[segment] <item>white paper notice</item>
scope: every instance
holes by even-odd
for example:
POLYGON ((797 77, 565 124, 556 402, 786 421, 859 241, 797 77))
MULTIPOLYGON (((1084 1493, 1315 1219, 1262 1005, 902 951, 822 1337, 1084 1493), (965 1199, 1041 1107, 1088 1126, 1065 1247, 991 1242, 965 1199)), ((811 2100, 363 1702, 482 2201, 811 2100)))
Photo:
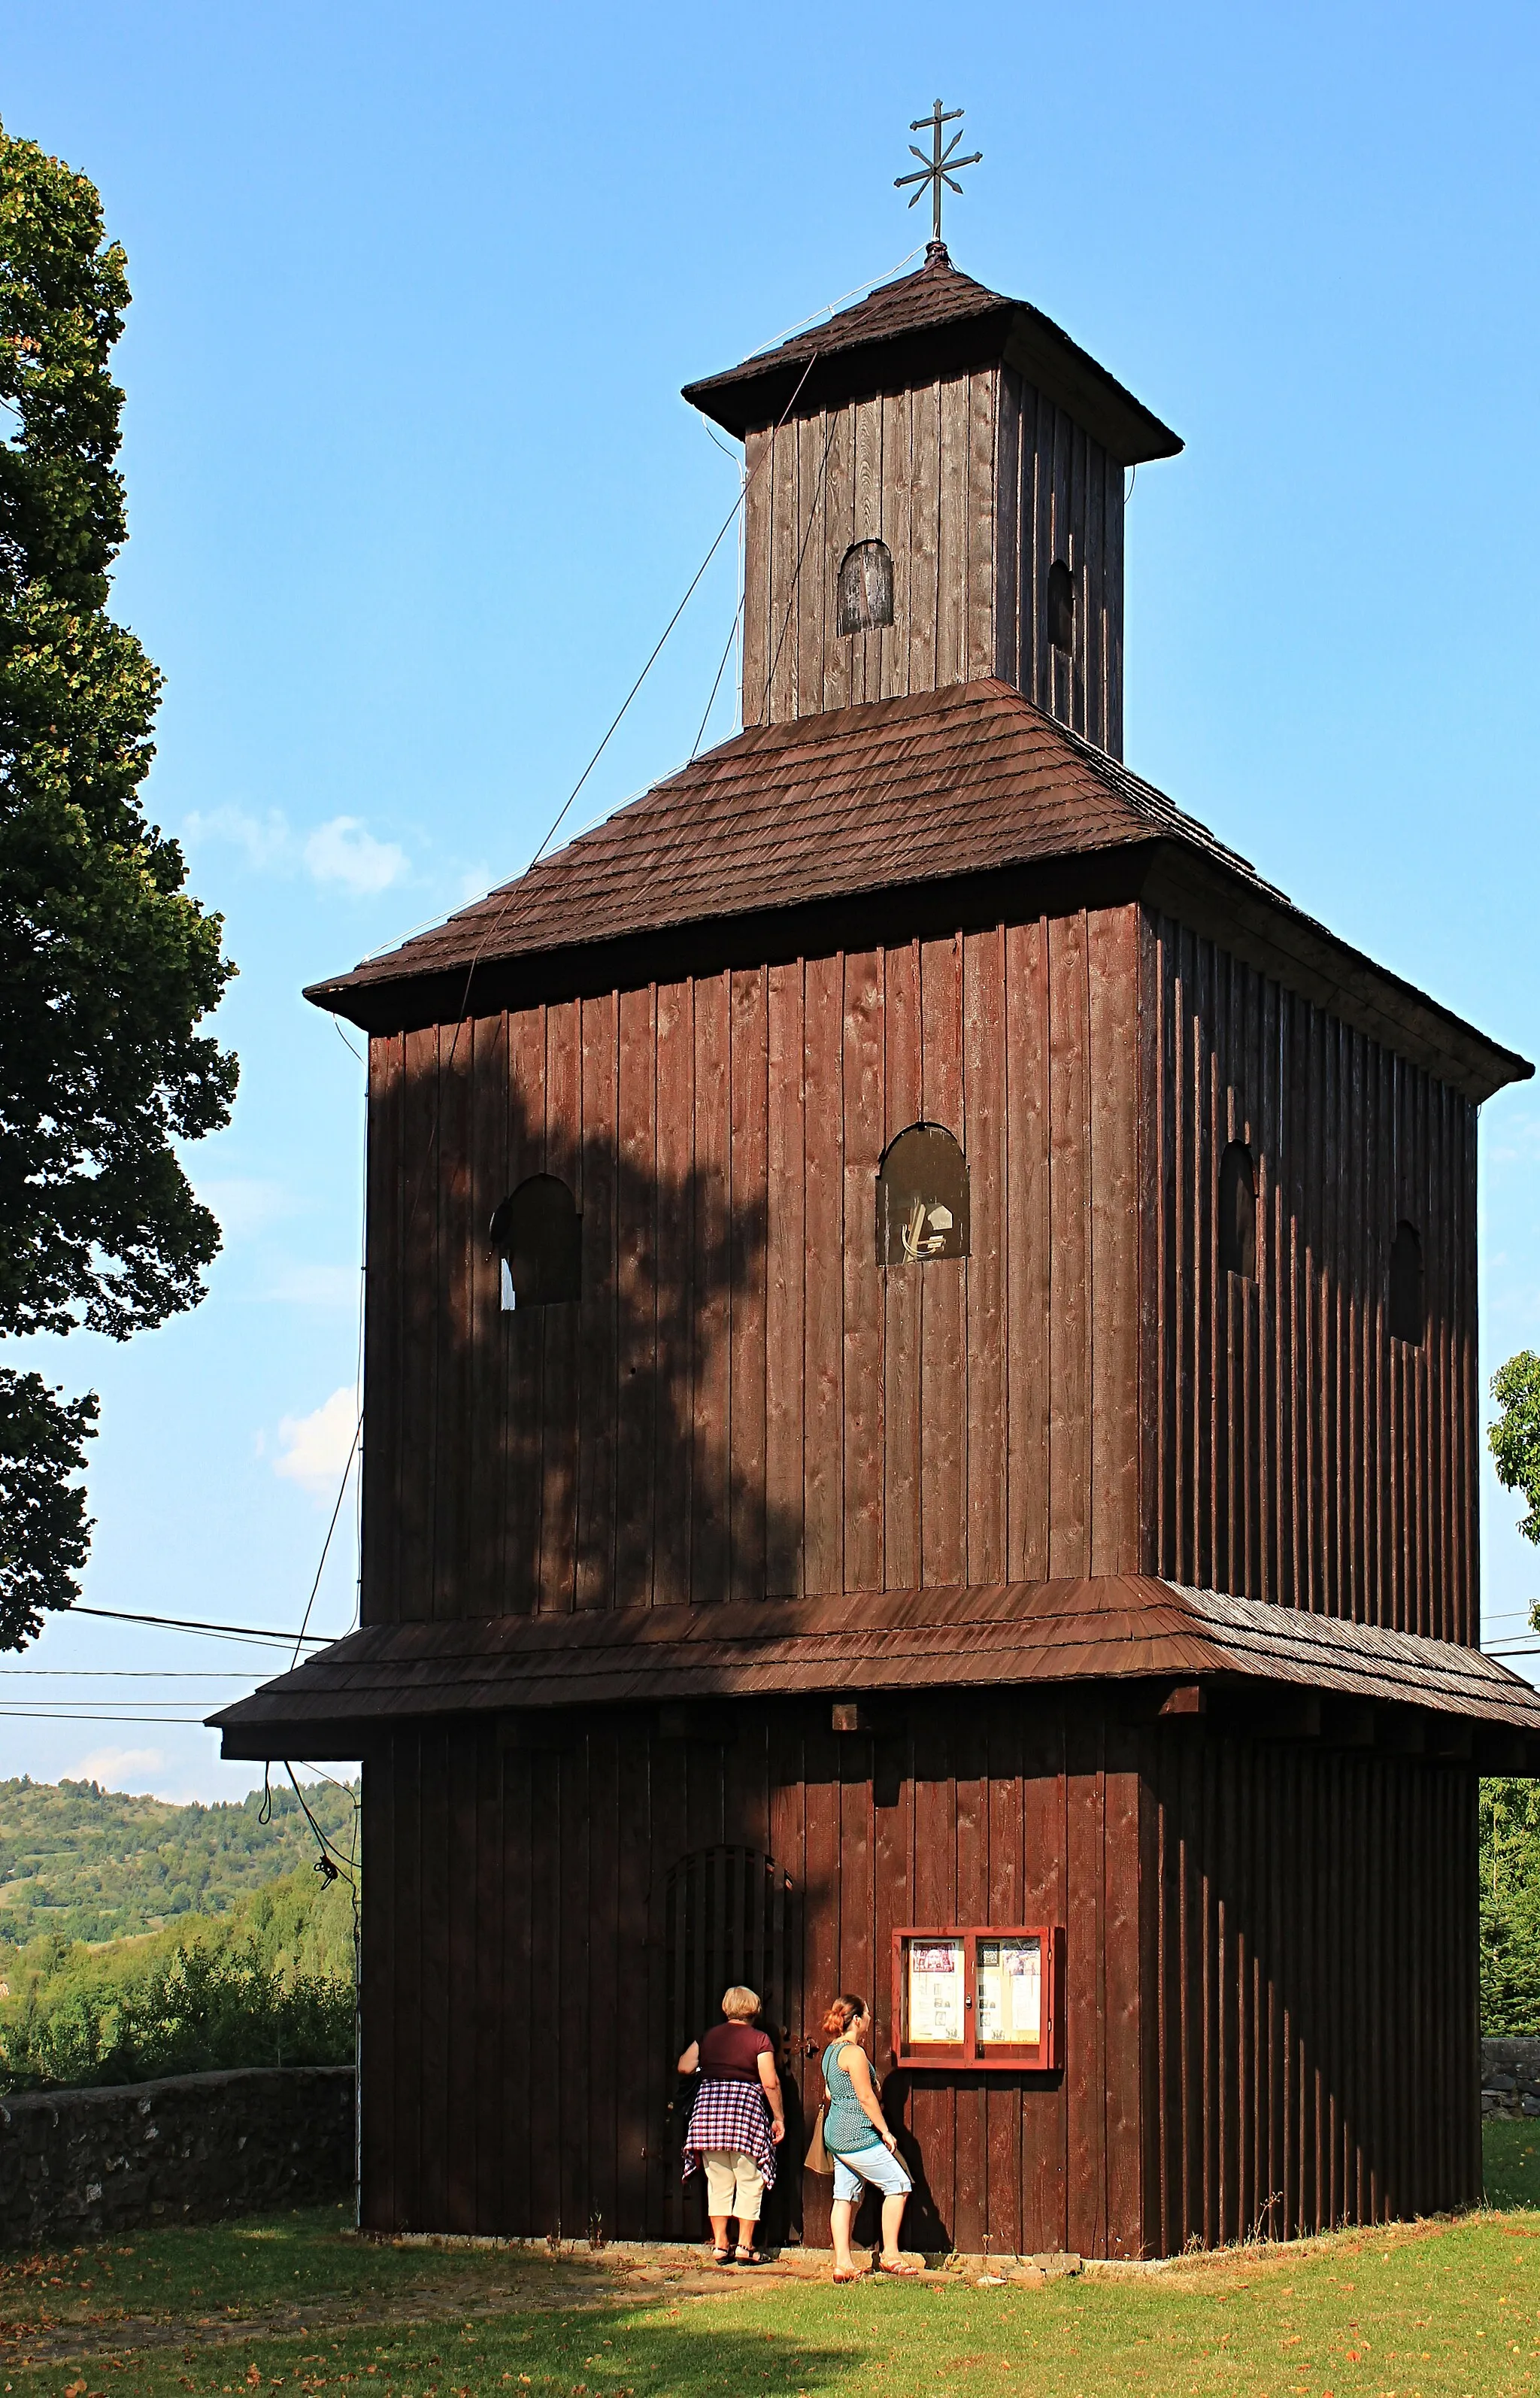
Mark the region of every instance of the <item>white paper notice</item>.
POLYGON ((909 2041, 913 2044, 960 2044, 963 2039, 964 1989, 963 1944, 959 1941, 909 1942, 908 1947, 909 2041))
POLYGON ((1002 1966, 1008 1997, 1006 2010, 1010 2028, 1001 2035, 1014 2042, 1036 2045, 1041 2039, 1041 1958, 1038 1939, 1001 1943, 1002 1966))
POLYGON ((1040 1945, 1038 1940, 980 1940, 977 1952, 976 1996, 978 2038, 982 2045, 1038 2046, 1041 2036, 1040 1945))

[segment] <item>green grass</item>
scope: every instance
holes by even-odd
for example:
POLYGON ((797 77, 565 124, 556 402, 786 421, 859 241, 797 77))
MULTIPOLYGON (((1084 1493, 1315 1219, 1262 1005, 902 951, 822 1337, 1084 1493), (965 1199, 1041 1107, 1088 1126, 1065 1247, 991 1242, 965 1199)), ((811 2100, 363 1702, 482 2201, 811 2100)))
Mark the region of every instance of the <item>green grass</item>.
POLYGON ((1528 2398, 1540 2391, 1540 2131, 1507 2124, 1487 2127, 1488 2191, 1509 2211, 1182 2262, 1159 2272, 1092 2276, 1036 2288, 981 2288, 958 2274, 929 2285, 723 2279, 705 2295, 537 2255, 384 2247, 352 2240, 335 2211, 146 2235, 48 2257, 0 2263, 0 2397, 220 2398, 275 2388, 338 2398, 1528 2398), (172 2333, 169 2346, 142 2347, 134 2316, 172 2333), (62 2351, 84 2343, 96 2352, 77 2366, 62 2351), (59 2361, 21 2362, 47 2342, 59 2361))
POLYGON ((1486 2201, 1490 2206, 1505 2209, 1522 2208, 1540 2209, 1540 2118, 1533 2122, 1491 2121, 1483 2128, 1483 2160, 1486 2201))

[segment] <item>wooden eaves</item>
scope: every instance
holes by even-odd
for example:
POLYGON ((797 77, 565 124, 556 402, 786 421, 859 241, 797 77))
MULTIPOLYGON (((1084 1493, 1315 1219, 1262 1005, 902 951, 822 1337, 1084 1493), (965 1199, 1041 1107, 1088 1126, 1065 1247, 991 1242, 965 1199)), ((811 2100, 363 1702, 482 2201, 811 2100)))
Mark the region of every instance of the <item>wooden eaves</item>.
POLYGON ((809 1695, 899 1694, 933 1688, 1006 1688, 1117 1681, 1133 1704, 1142 1685, 1158 1710, 1173 1687, 1385 1708, 1403 1722, 1411 1713, 1508 1744, 1510 1771, 1540 1766, 1540 1694, 1497 1660, 1450 1643, 1144 1577, 1125 1576, 881 1592, 855 1596, 762 1600, 398 1623, 361 1629, 208 1720, 221 1731, 225 1758, 355 1754, 374 1729, 413 1718, 687 1701, 698 1703, 809 1695))

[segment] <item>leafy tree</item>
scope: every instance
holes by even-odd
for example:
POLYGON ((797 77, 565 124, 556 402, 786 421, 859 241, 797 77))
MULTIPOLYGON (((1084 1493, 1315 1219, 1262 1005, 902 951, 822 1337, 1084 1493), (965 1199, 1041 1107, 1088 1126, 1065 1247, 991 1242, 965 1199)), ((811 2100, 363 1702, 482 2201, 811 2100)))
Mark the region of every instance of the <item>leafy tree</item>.
POLYGON ((1501 1411, 1488 1432, 1498 1479, 1505 1489, 1520 1491, 1528 1509, 1518 1529, 1530 1541, 1540 1544, 1540 1356, 1526 1349, 1509 1359, 1494 1374, 1490 1390, 1501 1411))
MULTIPOLYGON (((89 180, 0 128, 0 1338, 87 1326, 119 1340, 196 1303, 221 1239, 215 1218, 195 1200, 173 1148, 228 1122, 237 1062, 197 1030, 234 970, 221 951, 221 923, 186 892, 183 856, 141 810, 161 678, 135 638, 108 615, 109 570, 126 536, 123 484, 115 464, 123 395, 107 370, 129 297, 123 249, 105 241, 99 195, 89 180)), ((96 1413, 95 1398, 66 1400, 39 1376, 0 1369, 0 1648, 18 1648, 40 1628, 42 1610, 70 1604, 89 1536, 82 1490, 72 1483, 96 1413)))
POLYGON ((1480 1785, 1480 1829, 1481 2027, 1487 2035, 1540 2035, 1540 1789, 1527 1779, 1496 1778, 1480 1785))
POLYGON ((354 2054, 355 1987, 352 1894, 341 1881, 325 1888, 306 1870, 267 1882, 221 1920, 188 1918, 174 1931, 94 1947, 46 1933, 8 1965, 0 2003, 0 2089, 119 2083, 170 2074, 258 2065, 351 2063, 354 2054))

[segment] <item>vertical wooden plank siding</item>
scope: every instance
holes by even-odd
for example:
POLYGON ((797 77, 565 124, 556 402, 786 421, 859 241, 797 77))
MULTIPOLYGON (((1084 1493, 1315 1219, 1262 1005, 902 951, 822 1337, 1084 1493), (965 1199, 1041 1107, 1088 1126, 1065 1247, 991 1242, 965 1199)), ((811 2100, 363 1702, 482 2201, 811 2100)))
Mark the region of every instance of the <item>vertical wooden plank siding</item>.
POLYGON ((404 1037, 393 1034, 370 1039, 367 1149, 365 1326, 368 1413, 363 1448, 361 1520, 362 1623, 394 1620, 406 1611, 398 1582, 400 1502, 399 1478, 404 1452, 402 1421, 402 1314, 406 1299, 407 1178, 404 1169, 404 1037))
POLYGON ((819 408, 747 437, 743 683, 744 723, 752 726, 999 674, 1114 756, 1120 756, 1124 470, 1069 417, 1008 367, 989 366, 891 394, 855 399, 830 412, 819 408), (877 537, 887 544, 893 560, 894 626, 844 636, 837 631, 837 573, 851 541, 877 537), (1071 567, 1078 597, 1074 653, 1056 668, 1046 637, 1047 580, 1055 558, 1071 567))
POLYGON ((365 1496, 365 1620, 556 1610, 1130 1570, 1140 1565, 1139 915, 1129 908, 603 995, 462 1027, 463 1075, 445 1033, 376 1044, 369 1199, 372 1251, 365 1366, 371 1414, 365 1496), (876 1254, 876 1182, 887 1145, 921 1120, 944 1125, 962 1144, 971 1178, 971 1255, 887 1269, 876 1254), (485 1229, 502 1196, 540 1171, 567 1180, 582 1211, 580 1301, 503 1313, 485 1229))
POLYGON ((1342 1753, 1173 1732, 1147 1742, 1143 1800, 1151 1872, 1143 1892, 1152 1949, 1169 1959, 1185 1946, 1188 1969, 1161 1974, 1161 2004, 1147 2035, 1145 2085, 1155 2111, 1146 2146, 1146 2241, 1155 2253, 1175 2253, 1188 2243, 1302 2236, 1340 2225, 1464 2207, 1480 2189, 1475 1952, 1476 1780, 1470 1770, 1359 1751, 1342 1753), (1199 1970, 1191 1945, 1199 1925, 1209 1962, 1199 1970))
MULTIPOLYGON (((888 2105, 917 2177, 915 2239, 1125 2257, 1462 2207, 1480 2192, 1476 1995, 1476 1781, 1470 1769, 1375 1753, 1265 1744, 1192 1728, 1135 1733, 1110 1721, 1090 1695, 965 1700, 941 1693, 915 1702, 873 1744, 830 1733, 826 1707, 792 1700, 743 1707, 723 1747, 665 1743, 647 1712, 575 1719, 560 1751, 503 1748, 492 1725, 396 1731, 370 1762, 364 1972, 364 2224, 373 2230, 581 2237, 600 2216, 607 2236, 635 2240, 694 2226, 664 2122, 673 2077, 660 1896, 671 1872, 717 1841, 767 1851, 793 1884, 785 2014, 796 2053, 840 1987, 874 1998, 888 2105), (998 2077, 890 2070, 887 1967, 894 1922, 1067 1921, 1067 2049, 1064 2074, 998 2077), (484 1983, 488 1944, 502 1971, 484 1983)), ((810 2239, 826 2235, 826 2190, 802 2190, 810 2239)))
POLYGON ((1477 1637, 1479 1544, 1473 1468, 1479 1443, 1470 1227, 1478 1118, 1474 1103, 1164 917, 1150 919, 1143 945, 1144 1087, 1147 1096, 1142 1387, 1145 1438, 1140 1513, 1146 1569, 1173 1579, 1467 1644, 1477 1637), (1255 1279, 1219 1268, 1215 1197, 1221 1152, 1231 1138, 1250 1147, 1257 1192, 1255 1279), (1389 1255, 1398 1222, 1413 1221, 1422 1241, 1426 1318, 1420 1344, 1390 1339, 1387 1314, 1389 1255))
POLYGON ((569 1003, 372 1044, 363 1565, 365 1621, 1143 1570, 1462 1642, 1476 1637, 1478 1410, 1472 1238, 1475 1106, 1170 920, 1128 907, 569 1003), (875 1179, 887 1143, 921 1119, 955 1132, 971 1167, 972 1238, 968 1259, 889 1270, 876 1260, 875 1179), (583 1215, 582 1302, 503 1314, 485 1227, 505 1192, 542 1169, 568 1179, 583 1215), (1255 1277, 1220 1269, 1216 1179, 1230 1139, 1250 1149, 1256 1195, 1255 1277), (1404 1216, 1422 1234, 1427 1320, 1420 1344, 1390 1340, 1386 1307, 1389 1246, 1404 1216))

